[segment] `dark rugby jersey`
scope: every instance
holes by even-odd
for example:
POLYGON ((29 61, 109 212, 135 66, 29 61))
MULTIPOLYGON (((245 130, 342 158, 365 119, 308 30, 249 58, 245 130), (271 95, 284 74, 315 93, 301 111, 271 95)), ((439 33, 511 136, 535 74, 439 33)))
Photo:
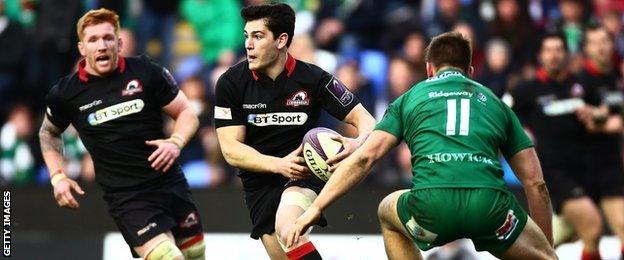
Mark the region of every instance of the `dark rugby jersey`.
MULTIPOLYGON (((622 106, 624 103, 624 96, 623 94, 624 86, 623 82, 618 81, 618 73, 614 68, 610 74, 601 74, 594 63, 589 60, 585 60, 582 71, 577 76, 579 81, 588 92, 592 94, 588 99, 587 102, 595 106, 602 104, 608 105, 611 115, 619 115, 622 111, 622 106)), ((599 134, 590 134, 590 142, 589 146, 591 153, 600 158, 607 158, 621 164, 621 145, 620 134, 599 134)))
POLYGON ((536 78, 523 83, 516 87, 511 93, 514 101, 512 108, 524 126, 528 127, 535 137, 536 141, 536 149, 543 164, 547 166, 554 164, 571 163, 580 155, 584 154, 583 150, 587 140, 587 132, 583 124, 577 119, 576 110, 586 102, 587 92, 572 75, 568 75, 562 83, 549 78, 545 71, 541 69, 536 72, 536 78))
POLYGON ((97 181, 105 191, 113 191, 124 188, 141 186, 169 179, 184 178, 179 165, 175 162, 167 173, 158 172, 151 168, 147 158, 156 148, 145 144, 145 141, 165 138, 163 130, 162 108, 175 98, 179 90, 176 83, 167 70, 152 62, 147 57, 119 57, 118 68, 111 74, 106 77, 99 77, 87 74, 84 69, 85 61, 80 62, 79 71, 63 78, 50 90, 46 98, 47 116, 51 122, 63 130, 71 123, 77 130, 85 146, 93 158, 97 181))
MULTIPOLYGON (((360 101, 337 79, 317 66, 297 60, 289 55, 284 70, 274 81, 267 76, 257 72, 249 70, 247 61, 240 62, 227 70, 219 79, 216 86, 216 101, 214 115, 216 128, 235 125, 242 125, 246 127, 244 143, 254 148, 263 154, 279 157, 283 157, 298 147, 307 131, 314 127, 322 108, 335 117, 342 120, 360 101)), ((250 174, 241 169, 240 174, 244 181, 252 175, 257 175, 259 179, 269 175, 250 174)))

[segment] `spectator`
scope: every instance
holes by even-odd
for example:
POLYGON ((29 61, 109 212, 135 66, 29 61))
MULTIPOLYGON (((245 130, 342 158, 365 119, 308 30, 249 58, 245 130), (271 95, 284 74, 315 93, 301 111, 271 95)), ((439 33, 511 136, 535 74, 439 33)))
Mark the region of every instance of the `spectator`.
MULTIPOLYGON (((10 99, 18 96, 19 87, 24 77, 23 72, 25 65, 23 61, 25 57, 26 46, 24 46, 25 36, 24 32, 19 24, 9 19, 5 14, 5 2, 0 0, 0 50, 4 50, 2 55, 0 55, 0 97, 10 99)), ((0 115, 6 115, 9 108, 7 102, 0 103, 0 115)), ((0 116, 0 123, 5 120, 0 116)))
POLYGON ((415 81, 419 81, 426 78, 426 64, 424 55, 427 42, 426 38, 420 31, 414 31, 407 36, 403 44, 402 53, 402 57, 409 61, 414 69, 414 73, 415 81))
POLYGON ((32 116, 30 107, 24 104, 17 104, 10 110, 8 122, 3 125, 0 131, 0 183, 10 183, 16 185, 25 185, 33 182, 35 175, 35 162, 32 151, 30 141, 33 133, 32 116))
POLYGON ((194 27, 201 45, 201 54, 205 66, 211 68, 218 59, 220 55, 225 55, 229 51, 237 52, 242 45, 242 37, 243 27, 242 20, 239 15, 240 5, 238 1, 234 0, 217 0, 213 1, 191 0, 183 0, 180 7, 180 11, 183 17, 194 27))
POLYGON ((486 46, 486 62, 483 70, 477 78, 477 81, 489 88, 495 93, 497 97, 501 98, 508 88, 508 79, 510 75, 510 66, 511 62, 510 57, 510 48, 508 43, 501 39, 493 39, 488 42, 486 46))
POLYGON ((174 30, 177 20, 177 12, 180 0, 154 1, 150 1, 142 0, 143 8, 137 20, 137 40, 138 44, 137 49, 140 54, 148 54, 159 62, 165 66, 170 66, 172 59, 173 38, 174 30))
POLYGON ((489 27, 489 32, 490 38, 502 38, 510 44, 511 50, 511 59, 515 61, 512 67, 513 71, 522 68, 524 64, 532 60, 535 50, 534 42, 539 34, 533 26, 527 10, 527 7, 518 0, 498 0, 496 3, 496 17, 494 21, 490 22, 489 27))

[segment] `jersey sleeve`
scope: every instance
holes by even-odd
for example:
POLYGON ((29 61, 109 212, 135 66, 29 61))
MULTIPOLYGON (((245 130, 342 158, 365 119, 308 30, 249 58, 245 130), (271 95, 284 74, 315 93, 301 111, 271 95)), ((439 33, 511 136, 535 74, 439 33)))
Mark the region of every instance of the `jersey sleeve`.
POLYGON ((215 126, 216 128, 235 125, 245 125, 245 120, 242 108, 242 96, 237 93, 235 86, 231 80, 224 73, 218 80, 216 84, 215 97, 214 118, 215 126))
POLYGON ((178 95, 179 89, 177 82, 169 71, 169 70, 151 61, 150 62, 151 71, 152 75, 152 82, 153 86, 148 86, 153 89, 152 96, 154 99, 156 104, 161 107, 165 106, 171 102, 178 95))
POLYGON ((320 83, 320 98, 322 107, 329 113, 336 118, 342 121, 354 107, 360 103, 358 99, 345 85, 332 75, 326 72, 323 72, 320 83))
POLYGON ((506 134, 506 139, 501 148, 501 151, 505 157, 505 158, 510 159, 514 155, 520 151, 534 146, 533 142, 530 139, 527 135, 515 114, 507 105, 501 104, 504 108, 506 112, 508 120, 507 119, 506 134))
POLYGON ((65 103, 57 91, 58 89, 58 84, 50 90, 50 91, 46 96, 45 100, 46 106, 46 115, 49 120, 57 127, 63 130, 67 128, 70 122, 70 118, 64 105, 65 103))
POLYGON ((395 136, 400 142, 403 138, 403 124, 401 114, 401 107, 403 96, 397 98, 394 102, 390 104, 385 113, 381 121, 375 126, 375 130, 379 130, 387 132, 395 136))

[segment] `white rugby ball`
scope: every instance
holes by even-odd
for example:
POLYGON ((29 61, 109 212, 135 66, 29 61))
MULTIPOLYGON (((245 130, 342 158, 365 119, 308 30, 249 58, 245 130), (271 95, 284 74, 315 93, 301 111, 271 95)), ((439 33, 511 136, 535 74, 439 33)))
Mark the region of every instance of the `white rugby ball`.
POLYGON ((307 132, 303 139, 303 156, 308 167, 315 176, 322 181, 327 182, 332 174, 329 170, 329 165, 325 162, 328 158, 332 157, 342 151, 343 147, 341 143, 330 138, 336 135, 341 136, 340 134, 330 129, 322 127, 316 127, 307 132))

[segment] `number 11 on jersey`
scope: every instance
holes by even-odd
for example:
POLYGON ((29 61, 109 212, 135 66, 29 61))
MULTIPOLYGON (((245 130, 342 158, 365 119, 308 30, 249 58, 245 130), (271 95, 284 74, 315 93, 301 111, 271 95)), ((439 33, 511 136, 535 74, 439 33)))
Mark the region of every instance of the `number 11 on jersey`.
MULTIPOLYGON (((446 135, 456 135, 457 113, 457 99, 447 99, 447 112, 446 131, 446 135)), ((467 136, 469 131, 470 105, 470 99, 460 99, 460 110, 459 131, 459 135, 467 136)))

